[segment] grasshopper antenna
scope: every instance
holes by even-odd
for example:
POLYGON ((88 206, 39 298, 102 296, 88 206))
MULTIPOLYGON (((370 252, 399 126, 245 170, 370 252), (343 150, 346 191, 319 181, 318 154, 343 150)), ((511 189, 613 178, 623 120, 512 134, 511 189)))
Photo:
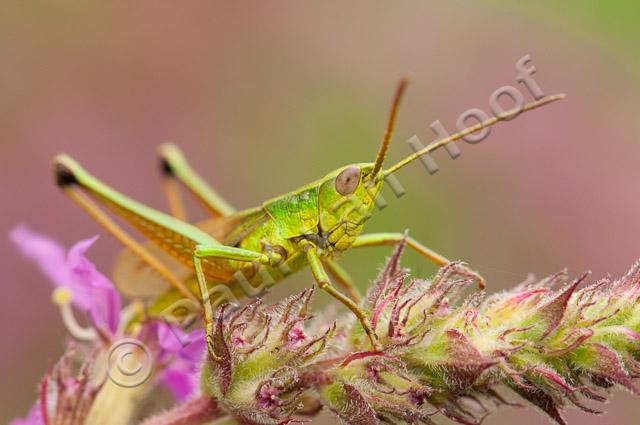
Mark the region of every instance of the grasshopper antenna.
POLYGON ((411 74, 406 74, 399 82, 392 102, 390 114, 380 148, 378 152, 374 163, 374 167, 371 173, 371 176, 375 177, 380 171, 387 153, 394 127, 400 103, 411 79, 411 74))
POLYGON ((566 94, 558 94, 550 96, 544 97, 536 101, 527 104, 521 107, 517 107, 489 119, 467 128, 451 136, 433 143, 400 161, 388 169, 381 172, 381 178, 393 173, 423 155, 430 153, 443 146, 483 129, 494 125, 501 121, 506 121, 514 118, 521 113, 529 111, 559 100, 565 99, 566 94))

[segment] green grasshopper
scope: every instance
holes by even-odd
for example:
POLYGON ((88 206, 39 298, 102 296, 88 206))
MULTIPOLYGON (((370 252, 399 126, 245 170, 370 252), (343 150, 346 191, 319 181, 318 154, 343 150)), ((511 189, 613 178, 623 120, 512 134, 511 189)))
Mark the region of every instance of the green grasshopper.
MULTIPOLYGON (((237 290, 238 276, 255 287, 262 285, 266 271, 272 285, 288 275, 309 265, 318 286, 347 307, 357 318, 364 332, 375 350, 377 342, 367 316, 359 306, 359 295, 350 277, 335 261, 348 249, 397 244, 404 238, 404 233, 383 233, 361 234, 365 221, 371 214, 386 177, 418 158, 445 145, 516 115, 562 98, 562 95, 550 96, 472 126, 454 135, 433 143, 409 156, 387 169, 382 168, 390 142, 400 101, 409 82, 405 76, 396 89, 385 133, 374 162, 353 164, 342 167, 313 182, 286 194, 264 202, 258 207, 237 211, 224 200, 193 171, 177 147, 166 144, 159 149, 164 178, 164 189, 172 214, 166 214, 135 201, 106 185, 91 175, 67 155, 55 156, 54 166, 57 183, 67 195, 84 209, 124 245, 144 267, 150 267, 175 289, 180 296, 203 304, 209 354, 215 357, 211 343, 214 316, 208 287, 213 283, 237 290), (198 199, 214 217, 203 222, 194 224, 187 222, 179 191, 180 183, 198 199), (143 234, 152 243, 144 245, 137 242, 107 214, 99 204, 143 234), (181 277, 169 263, 176 260, 187 273, 181 277), (195 272, 197 288, 190 287, 184 282, 195 272), (330 274, 343 289, 344 293, 334 286, 330 274), (194 294, 199 290, 200 301, 194 294)), ((407 244, 425 258, 441 267, 450 261, 412 238, 407 238, 407 244)), ((480 287, 484 287, 484 279, 470 271, 477 278, 480 287)))

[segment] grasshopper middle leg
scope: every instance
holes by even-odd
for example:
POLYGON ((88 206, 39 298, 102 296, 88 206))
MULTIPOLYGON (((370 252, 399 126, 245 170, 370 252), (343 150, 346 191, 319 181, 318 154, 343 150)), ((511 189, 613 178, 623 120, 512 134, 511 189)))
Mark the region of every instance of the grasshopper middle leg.
POLYGON ((322 261, 326 268, 330 274, 336 281, 345 291, 346 293, 354 302, 359 303, 361 299, 361 295, 358 289, 355 285, 351 277, 347 271, 335 261, 330 259, 323 259, 322 261))

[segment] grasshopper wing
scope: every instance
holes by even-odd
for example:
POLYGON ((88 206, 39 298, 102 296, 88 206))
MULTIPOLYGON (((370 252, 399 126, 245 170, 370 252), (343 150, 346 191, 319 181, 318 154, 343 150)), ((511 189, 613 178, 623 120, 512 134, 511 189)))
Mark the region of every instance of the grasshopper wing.
MULTIPOLYGON (((116 286, 121 293, 129 297, 136 298, 148 298, 155 297, 168 291, 171 287, 165 279, 139 257, 130 250, 125 248, 120 251, 116 258, 112 274, 112 278, 116 286)), ((193 274, 192 270, 161 249, 151 242, 148 242, 143 245, 147 251, 159 260, 180 280, 184 282, 193 274)))
MULTIPOLYGON (((113 281, 121 293, 132 298, 145 298, 156 297, 167 292, 171 287, 163 277, 130 250, 125 248, 117 255, 112 274, 113 281)), ((237 238, 236 234, 241 233, 246 225, 256 220, 261 214, 259 210, 252 210, 237 213, 229 216, 212 218, 194 225, 218 240, 227 241, 230 235, 234 234, 233 239, 237 238)), ((185 282, 194 276, 194 270, 167 253, 152 242, 143 243, 144 248, 165 265, 180 280, 185 282)))

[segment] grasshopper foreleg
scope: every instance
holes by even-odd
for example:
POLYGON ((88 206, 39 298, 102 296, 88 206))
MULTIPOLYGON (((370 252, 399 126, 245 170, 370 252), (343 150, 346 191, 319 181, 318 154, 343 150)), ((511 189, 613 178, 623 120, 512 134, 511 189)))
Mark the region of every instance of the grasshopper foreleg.
MULTIPOLYGON (((373 233, 367 234, 359 235, 352 246, 354 248, 359 248, 376 246, 393 245, 398 244, 406 235, 402 233, 373 233)), ((413 249, 426 259, 441 267, 450 263, 448 259, 425 246, 413 238, 407 236, 407 246, 413 249)), ((485 289, 485 280, 482 276, 475 272, 470 270, 469 272, 478 282, 479 289, 485 289)))
POLYGON ((336 289, 332 284, 320 258, 317 251, 317 247, 311 242, 307 240, 303 240, 300 244, 306 255, 313 275, 319 287, 348 308, 356 317, 360 323, 369 339, 374 351, 378 350, 377 338, 371 327, 369 320, 365 314, 354 301, 336 289))
POLYGON ((214 320, 210 294, 202 265, 203 259, 221 259, 250 262, 257 261, 263 264, 269 264, 275 260, 264 254, 244 249, 220 245, 210 247, 202 246, 198 246, 194 252, 193 258, 194 266, 199 287, 201 294, 204 313, 204 317, 206 336, 206 342, 209 355, 213 361, 219 361, 219 358, 215 352, 213 342, 213 326, 214 320))

